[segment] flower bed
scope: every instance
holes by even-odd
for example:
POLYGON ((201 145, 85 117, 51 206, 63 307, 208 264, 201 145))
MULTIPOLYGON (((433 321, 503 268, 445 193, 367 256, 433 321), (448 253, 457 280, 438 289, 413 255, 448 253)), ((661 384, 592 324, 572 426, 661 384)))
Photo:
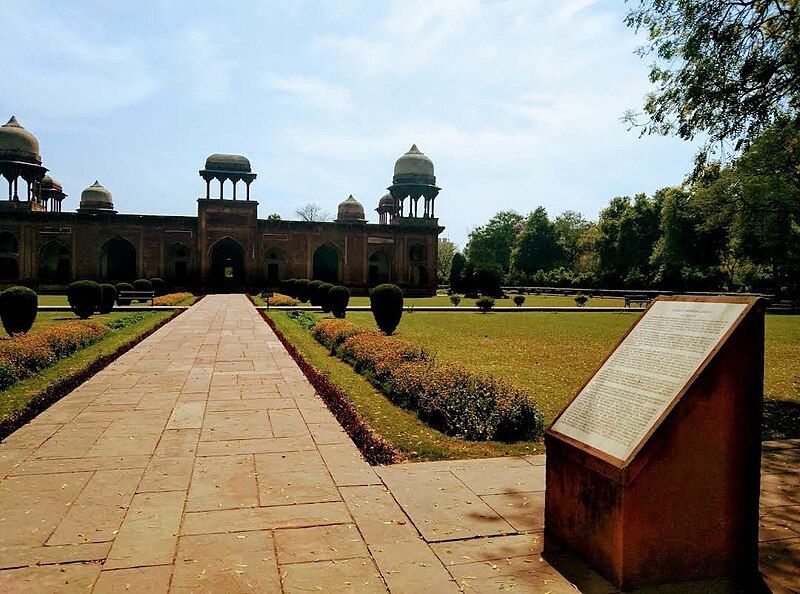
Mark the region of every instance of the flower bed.
POLYGON ((267 304, 270 306, 293 306, 298 305, 299 302, 295 299, 287 295, 279 293, 275 293, 267 299, 267 304))
POLYGON ((188 292, 182 292, 178 293, 174 293, 168 294, 154 298, 153 303, 154 306, 171 306, 178 305, 189 298, 193 297, 193 294, 188 292))
POLYGON ((30 376, 71 355, 80 349, 98 341, 111 331, 106 325, 93 321, 72 321, 63 323, 42 331, 16 336, 4 341, 0 341, 0 389, 5 389, 17 382, 30 376))
POLYGON ((513 441, 538 438, 543 430, 543 416, 528 394, 505 382, 477 374, 458 366, 439 364, 420 346, 375 332, 370 332, 348 321, 325 319, 316 324, 313 331, 315 338, 330 349, 332 353, 353 366, 358 372, 363 374, 397 405, 414 411, 430 425, 448 434, 472 440, 492 440, 513 441))

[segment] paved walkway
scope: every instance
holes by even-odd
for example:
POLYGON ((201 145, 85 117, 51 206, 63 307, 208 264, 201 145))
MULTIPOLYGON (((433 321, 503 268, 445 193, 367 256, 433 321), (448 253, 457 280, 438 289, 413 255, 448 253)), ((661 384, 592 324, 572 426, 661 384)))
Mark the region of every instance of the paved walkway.
MULTIPOLYGON (((245 297, 208 296, 0 444, 0 592, 341 592, 458 592, 516 591, 574 593, 573 580, 585 592, 615 592, 606 581, 568 558, 557 563, 561 574, 540 556, 545 457, 406 464, 374 469, 365 462, 274 335, 245 297)), ((782 442, 765 453, 762 565, 775 592, 794 592, 800 551, 800 443, 782 442)), ((705 584, 692 591, 705 592, 721 584, 705 584)))

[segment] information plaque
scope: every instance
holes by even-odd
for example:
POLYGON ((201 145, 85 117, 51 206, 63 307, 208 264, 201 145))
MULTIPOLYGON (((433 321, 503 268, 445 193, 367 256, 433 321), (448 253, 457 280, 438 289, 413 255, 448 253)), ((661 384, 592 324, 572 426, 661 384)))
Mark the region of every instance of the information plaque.
POLYGON ((627 460, 745 309, 747 304, 734 303, 671 301, 655 302, 556 421, 552 429, 620 460, 627 460))
POLYGON ((545 551, 569 549, 622 589, 683 581, 755 574, 757 563, 758 506, 760 465, 760 426, 763 388, 764 308, 762 300, 748 297, 714 297, 673 296, 657 298, 592 376, 557 417, 545 436, 547 452, 545 516, 545 551))

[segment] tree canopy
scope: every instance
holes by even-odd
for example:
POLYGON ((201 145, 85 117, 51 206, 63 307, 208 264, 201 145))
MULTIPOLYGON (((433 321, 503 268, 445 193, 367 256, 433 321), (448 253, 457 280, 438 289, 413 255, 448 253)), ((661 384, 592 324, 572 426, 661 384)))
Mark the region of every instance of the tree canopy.
POLYGON ((697 164, 702 166, 711 147, 726 143, 737 150, 744 139, 757 135, 783 115, 796 115, 800 106, 800 3, 795 0, 638 0, 625 19, 629 27, 648 33, 648 43, 639 49, 640 55, 654 58, 649 74, 654 89, 647 96, 644 107, 647 121, 638 123, 637 113, 628 112, 625 117, 630 123, 641 126, 644 134, 677 135, 684 139, 694 139, 699 135, 708 140, 697 164))

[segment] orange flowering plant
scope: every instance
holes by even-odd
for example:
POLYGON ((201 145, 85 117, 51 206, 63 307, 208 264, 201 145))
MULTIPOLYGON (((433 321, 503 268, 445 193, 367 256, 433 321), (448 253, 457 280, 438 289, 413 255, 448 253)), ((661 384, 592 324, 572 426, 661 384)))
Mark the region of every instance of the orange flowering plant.
POLYGON ((172 293, 153 298, 153 306, 174 306, 193 296, 193 294, 188 292, 181 292, 177 293, 172 293))

